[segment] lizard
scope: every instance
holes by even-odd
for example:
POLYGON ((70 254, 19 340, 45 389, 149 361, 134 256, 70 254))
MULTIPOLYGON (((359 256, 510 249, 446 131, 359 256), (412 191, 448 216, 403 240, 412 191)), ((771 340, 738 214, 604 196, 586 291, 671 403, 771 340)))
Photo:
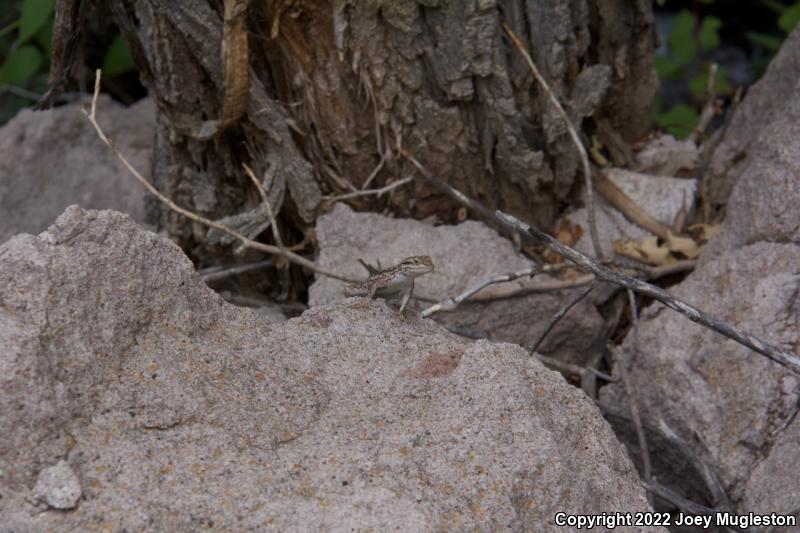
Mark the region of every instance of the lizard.
POLYGON ((365 303, 376 297, 384 299, 389 303, 395 304, 400 301, 399 313, 402 317, 406 307, 413 293, 415 278, 434 271, 434 266, 430 256, 411 256, 394 266, 383 270, 368 268, 370 274, 368 278, 361 282, 352 284, 346 287, 344 292, 346 296, 367 296, 365 303))

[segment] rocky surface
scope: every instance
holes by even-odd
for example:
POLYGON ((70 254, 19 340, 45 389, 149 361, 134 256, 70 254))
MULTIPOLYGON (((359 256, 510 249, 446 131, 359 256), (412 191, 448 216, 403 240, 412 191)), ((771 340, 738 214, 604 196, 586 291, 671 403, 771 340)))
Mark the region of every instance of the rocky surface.
MULTIPOLYGON (((800 445, 800 417, 794 417, 800 401, 800 377, 781 366, 721 336, 697 326, 656 303, 642 314, 640 344, 631 372, 647 422, 655 426, 662 416, 715 470, 741 512, 796 512, 800 494, 796 478, 800 445)), ((670 292, 707 312, 787 350, 800 354, 800 208, 800 144, 800 103, 794 98, 777 99, 787 81, 784 62, 796 56, 799 33, 796 29, 760 84, 753 88, 739 108, 750 113, 770 100, 769 121, 760 116, 751 124, 733 121, 728 135, 754 135, 746 160, 737 163, 741 177, 733 188, 721 232, 710 241, 695 271, 670 292)), ((613 384, 601 390, 601 401, 618 407, 626 404, 622 384, 613 384)), ((635 349, 630 335, 623 346, 628 350, 635 349)))
MULTIPOLYGON (((317 219, 316 233, 320 246, 319 263, 324 266, 352 277, 366 277, 366 271, 358 262, 359 257, 371 265, 391 266, 412 255, 431 255, 436 272, 418 278, 414 294, 430 301, 418 304, 417 308, 458 294, 477 282, 495 275, 522 270, 533 266, 533 262, 515 251, 511 242, 480 222, 467 221, 455 226, 435 226, 411 219, 395 219, 373 213, 357 213, 345 204, 337 204, 331 212, 317 219)), ((574 298, 583 288, 567 291, 531 294, 487 302, 463 304, 451 312, 433 315, 435 320, 498 340, 530 346, 537 340, 555 313, 574 298)), ((580 302, 551 332, 539 351, 566 361, 582 363, 592 356, 591 348, 603 326, 602 318, 590 302, 580 302)), ((319 277, 310 289, 309 305, 314 306, 343 300, 344 283, 328 278, 319 277)), ((553 278, 538 276, 533 280, 526 278, 504 284, 502 289, 508 291, 528 287, 553 278)), ((485 296, 497 290, 496 286, 477 295, 485 296)))
POLYGON ((33 498, 37 501, 43 502, 55 509, 71 509, 75 507, 81 495, 81 488, 79 479, 69 464, 61 459, 58 463, 41 471, 33 489, 33 498))
POLYGON ((800 61, 800 25, 785 40, 779 52, 771 62, 767 70, 760 80, 748 89, 746 96, 733 112, 728 127, 719 133, 718 145, 712 155, 708 170, 708 192, 710 200, 717 204, 726 204, 734 185, 743 178, 748 181, 751 177, 751 156, 764 155, 771 150, 776 150, 765 137, 764 132, 775 129, 776 122, 785 122, 787 109, 797 107, 792 105, 798 93, 800 81, 800 70, 796 67, 800 61))
MULTIPOLYGON (((25 109, 0 129, 0 243, 17 233, 40 233, 68 206, 74 203, 92 209, 109 208, 126 212, 139 222, 144 220, 146 190, 132 178, 108 147, 104 145, 76 103, 40 112, 25 109)), ((154 121, 154 109, 151 100, 144 100, 126 109, 103 95, 98 101, 98 120, 114 143, 132 164, 145 175, 149 173, 154 121)))
POLYGON ((664 134, 651 141, 640 151, 636 155, 637 170, 642 173, 663 176, 676 176, 682 173, 693 171, 696 167, 699 160, 699 153, 697 145, 692 139, 678 140, 669 134, 664 134))
POLYGON ((261 530, 517 530, 562 531, 553 524, 554 512, 587 513, 649 509, 631 462, 590 399, 514 345, 464 341, 429 320, 401 319, 381 301, 360 309, 355 299, 317 307, 282 325, 273 325, 251 310, 230 306, 200 282, 189 261, 173 243, 139 228, 129 217, 112 211, 85 211, 72 206, 41 236, 17 235, 0 247, 0 531, 81 531, 93 528, 134 531, 261 530), (34 508, 36 487, 62 459, 76 475, 83 492, 70 512, 34 508))
MULTIPOLYGON (((645 174, 621 169, 607 169, 606 174, 625 194, 647 213, 660 222, 670 227, 682 209, 689 213, 694 209, 697 193, 697 184, 695 180, 645 174)), ((638 241, 651 233, 631 222, 620 212, 596 195, 596 220, 599 240, 605 254, 611 254, 614 250, 614 241, 630 239, 638 241)), ((572 226, 578 226, 582 229, 581 238, 574 244, 574 248, 590 256, 595 256, 588 223, 588 208, 581 208, 563 218, 572 226)))

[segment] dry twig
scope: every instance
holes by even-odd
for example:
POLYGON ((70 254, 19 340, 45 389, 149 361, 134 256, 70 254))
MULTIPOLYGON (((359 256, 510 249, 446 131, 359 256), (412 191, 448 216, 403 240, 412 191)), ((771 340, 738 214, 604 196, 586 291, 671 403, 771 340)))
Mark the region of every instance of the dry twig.
POLYGON ((642 423, 636 391, 628 373, 628 359, 621 348, 614 346, 607 346, 613 355, 619 369, 622 382, 625 389, 628 402, 628 406, 637 436, 638 443, 643 467, 642 478, 646 481, 652 480, 652 468, 650 459, 649 448, 642 423))
POLYGON ((709 68, 706 92, 707 96, 706 102, 701 112, 697 125, 691 133, 689 138, 696 143, 699 138, 703 134, 716 113, 716 78, 718 67, 718 63, 712 63, 709 68))
POLYGON ((425 318, 437 312, 444 311, 451 311, 468 298, 489 285, 499 283, 510 281, 527 276, 532 277, 535 275, 543 272, 543 267, 535 266, 530 268, 510 273, 498 275, 479 281, 457 296, 443 300, 427 308, 421 312, 421 316, 425 318))
MULTIPOLYGON (((671 503, 686 514, 706 516, 715 516, 718 511, 689 500, 671 489, 654 481, 640 480, 641 486, 651 493, 671 503)), ((727 528, 736 531, 752 531, 733 526, 727 528)))
POLYGON ((285 249, 279 230, 277 226, 277 222, 266 192, 261 182, 255 175, 251 168, 247 164, 243 163, 242 166, 245 172, 257 188, 267 212, 275 241, 280 248, 285 249))
POLYGON ((714 318, 687 303, 672 296, 661 288, 612 270, 572 248, 565 245, 543 232, 518 220, 514 217, 497 210, 495 216, 506 224, 528 232, 537 240, 553 251, 579 266, 595 274, 597 278, 651 297, 695 322, 719 333, 790 369, 796 373, 800 373, 800 358, 789 352, 781 349, 722 321, 714 318))
POLYGON ((596 224, 594 193, 590 167, 587 153, 575 130, 568 116, 541 74, 521 41, 504 21, 503 25, 504 29, 516 47, 524 57, 534 77, 548 96, 555 109, 564 122, 569 135, 579 154, 585 179, 590 234, 596 256, 603 262, 605 258, 599 240, 596 224))
POLYGON ((587 289, 582 292, 574 299, 558 311, 551 319, 546 327, 530 350, 531 353, 535 353, 546 337, 557 323, 576 305, 592 292, 597 285, 597 281, 593 281, 587 289))
POLYGON ((721 509, 731 512, 735 510, 734 506, 728 497, 721 483, 711 467, 697 455, 693 449, 680 437, 676 434, 663 419, 659 419, 658 430, 668 441, 678 448, 685 458, 691 463, 694 468, 702 477, 706 486, 711 494, 714 504, 721 509))
POLYGON ((249 271, 271 266, 274 266, 274 261, 270 259, 261 261, 228 266, 218 266, 206 268, 197 272, 201 279, 206 283, 241 274, 249 271))
POLYGON ((345 200, 356 197, 372 195, 381 195, 402 186, 412 182, 413 180, 413 176, 408 176, 378 189, 372 189, 356 191, 339 195, 325 197, 324 200, 331 202, 345 200))
POLYGON ((141 173, 136 170, 106 135, 96 119, 96 105, 100 90, 101 70, 97 69, 95 85, 90 112, 83 111, 95 129, 101 140, 111 149, 114 154, 132 175, 152 194, 160 201, 172 210, 194 221, 209 227, 214 228, 238 239, 244 246, 270 254, 279 256, 322 275, 348 282, 358 281, 338 274, 323 268, 311 261, 286 249, 279 247, 257 242, 226 226, 211 220, 179 206, 153 186, 141 173))
POLYGON ((714 516, 717 511, 691 501, 685 498, 671 489, 653 481, 642 480, 640 483, 646 490, 659 497, 671 503, 684 512, 688 514, 707 516, 714 516))
MULTIPOLYGON (((645 424, 647 430, 659 435, 675 447, 677 452, 687 461, 691 464, 694 469, 702 478, 710 494, 716 510, 720 510, 735 513, 736 509, 725 492, 719 480, 710 465, 705 462, 692 447, 677 435, 666 423, 663 419, 659 419, 658 427, 641 422, 644 428, 645 424)), ((601 409, 605 417, 609 415, 627 420, 635 424, 629 408, 627 412, 607 404, 596 401, 596 405, 601 409)), ((663 496, 655 491, 655 493, 679 507, 676 500, 670 499, 671 495, 663 496)), ((655 483, 654 488, 658 490, 655 483)))
POLYGON ((452 198, 488 219, 496 221, 508 230, 517 232, 522 238, 537 244, 542 244, 578 266, 583 268, 594 274, 596 278, 636 292, 650 297, 662 303, 671 309, 687 317, 691 320, 719 333, 790 369, 796 373, 800 373, 800 358, 789 352, 781 349, 724 322, 710 316, 685 302, 670 295, 665 291, 655 286, 610 269, 572 248, 565 245, 543 232, 520 221, 514 217, 498 210, 493 212, 481 204, 452 187, 431 173, 406 151, 402 149, 401 153, 420 170, 421 175, 431 184, 452 198))

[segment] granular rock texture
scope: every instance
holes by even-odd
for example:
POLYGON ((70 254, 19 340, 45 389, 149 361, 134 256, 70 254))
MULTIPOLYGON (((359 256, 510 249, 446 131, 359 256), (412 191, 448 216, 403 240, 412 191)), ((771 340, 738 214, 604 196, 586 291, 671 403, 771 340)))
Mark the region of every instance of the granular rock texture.
POLYGON ((263 530, 514 530, 561 531, 553 523, 554 512, 587 513, 649 509, 631 462, 594 405, 580 392, 513 345, 466 341, 447 332, 431 320, 401 319, 380 301, 360 309, 355 300, 314 308, 282 325, 273 325, 253 311, 228 305, 200 282, 186 256, 172 243, 140 228, 123 214, 70 207, 45 234, 15 236, 0 249, 0 531, 82 531, 94 528, 135 531, 263 530), (67 512, 34 508, 32 490, 41 472, 62 460, 73 470, 83 490, 76 507, 67 512))
MULTIPOLYGON (((623 348, 636 351, 630 375, 637 386, 646 424, 656 426, 664 418, 716 473, 740 512, 797 513, 800 490, 796 477, 800 444, 800 417, 795 417, 800 400, 800 376, 728 339, 692 323, 656 303, 642 314, 638 349, 630 335, 623 348)), ((797 44, 800 30, 795 30, 761 82, 746 96, 736 116, 754 116, 755 122, 732 120, 724 146, 733 151, 744 136, 753 140, 743 161, 730 154, 738 177, 730 193, 726 217, 719 234, 709 242, 694 273, 670 292, 710 314, 795 354, 800 353, 800 184, 800 105, 796 98, 777 98, 786 92, 793 70, 783 68, 797 63, 797 44)), ((613 384, 601 390, 601 400, 616 406, 627 405, 622 384, 613 384)))
MULTIPOLYGON (((112 152, 99 138, 77 103, 39 112, 24 110, 0 129, 0 243, 18 232, 40 233, 70 204, 78 204, 84 208, 121 210, 142 223, 145 217, 145 189, 134 180, 112 152)), ((116 146, 144 176, 149 174, 151 152, 155 119, 152 100, 144 100, 127 109, 105 97, 100 97, 97 107, 98 120, 116 146)))
MULTIPOLYGON (((328 268, 355 277, 366 277, 366 272, 356 259, 360 258, 369 263, 389 267, 412 255, 430 255, 433 260, 436 272, 420 277, 416 282, 415 295, 436 301, 455 296, 478 282, 497 275, 528 269, 534 265, 533 261, 514 250, 512 243, 481 222, 467 221, 455 226, 435 226, 411 219, 395 219, 373 213, 355 213, 345 204, 338 204, 327 214, 319 218, 316 231, 320 246, 319 262, 328 268)), ((512 298, 500 298, 493 301, 466 302, 450 312, 433 315, 435 320, 479 335, 528 347, 534 344, 548 325, 552 316, 574 299, 584 288, 556 292, 520 294, 512 298)), ((578 304, 548 335, 539 352, 571 362, 584 363, 593 356, 592 347, 603 326, 602 318, 591 302, 585 301, 578 304)), ((309 304, 313 306, 342 300, 343 282, 320 276, 310 289, 309 304)), ((477 297, 524 289, 553 279, 541 274, 532 280, 527 276, 505 284, 484 289, 477 297)))

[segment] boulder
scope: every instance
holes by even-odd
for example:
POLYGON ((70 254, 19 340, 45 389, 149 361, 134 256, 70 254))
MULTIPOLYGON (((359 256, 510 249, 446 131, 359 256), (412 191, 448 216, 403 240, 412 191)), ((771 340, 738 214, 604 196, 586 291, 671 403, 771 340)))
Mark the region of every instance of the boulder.
MULTIPOLYGON (((139 222, 144 222, 146 191, 129 173, 112 152, 98 137, 93 127, 81 111, 80 104, 76 103, 43 111, 23 110, 0 129, 0 243, 17 233, 40 233, 69 205, 75 204, 94 209, 108 208, 126 212, 139 222)), ((97 106, 98 120, 116 146, 144 176, 149 174, 154 122, 154 107, 151 100, 145 99, 128 108, 113 102, 107 96, 100 96, 97 106)))
POLYGON ((715 140, 718 144, 711 155, 707 176, 709 200, 715 204, 726 204, 735 184, 742 178, 751 180, 750 163, 751 156, 769 151, 770 145, 764 134, 765 129, 774 129, 774 123, 786 121, 784 114, 798 93, 800 81, 800 72, 797 68, 800 57, 800 26, 797 26, 787 38, 759 81, 749 88, 746 96, 734 110, 727 128, 720 131, 715 140))
MULTIPOLYGON (((366 278, 368 272, 356 261, 360 258, 370 264, 389 267, 412 255, 430 255, 433 260, 436 272, 417 278, 414 296, 425 299, 416 308, 457 295, 476 283, 489 277, 530 268, 535 264, 513 248, 512 243, 481 222, 469 221, 453 226, 435 226, 411 219, 396 219, 373 213, 358 213, 341 203, 317 220, 316 233, 320 249, 319 262, 322 266, 355 278, 366 278)), ((450 326, 496 340, 511 342, 527 347, 536 342, 553 315, 575 298, 583 288, 546 293, 526 294, 508 298, 462 304, 453 311, 433 315, 434 319, 450 326)), ((550 333, 538 351, 566 361, 581 364, 589 360, 593 354, 592 347, 603 326, 602 317, 591 303, 583 300, 564 317, 550 333)), ((342 301, 344 282, 319 276, 310 289, 309 305, 313 306, 342 301)), ((523 289, 547 280, 554 281, 548 276, 537 276, 533 281, 528 277, 485 289, 476 296, 481 297, 523 289)))
POLYGON ((587 514, 649 510, 631 461, 592 401, 515 345, 460 339, 429 319, 401 318, 380 300, 362 308, 355 298, 314 308, 278 326, 251 310, 229 305, 200 281, 187 257, 171 242, 141 228, 124 214, 71 207, 40 236, 19 235, 0 245, 0 514, 1 531, 83 531, 99 527, 127 531, 266 530, 516 530, 563 531, 554 524, 554 513, 587 514), (33 494, 41 471, 64 459, 84 489, 82 498, 70 512, 36 509, 33 494))
MULTIPOLYGON (((796 481, 797 451, 800 446, 800 417, 795 417, 800 400, 800 376, 731 340, 694 324, 656 303, 642 313, 639 347, 629 373, 638 390, 645 423, 655 426, 662 417, 716 472, 740 512, 796 513, 800 487, 796 481)), ((795 98, 779 98, 794 70, 784 68, 789 56, 797 60, 798 28, 787 41, 762 81, 752 88, 736 113, 754 113, 752 122, 734 120, 725 136, 746 135, 753 140, 744 161, 730 160, 741 177, 733 185, 722 230, 708 244, 694 273, 670 292, 702 310, 784 349, 800 354, 800 208, 800 144, 800 102, 795 98)), ((614 407, 626 406, 624 387, 617 383, 601 389, 601 402, 614 407)), ((631 335, 623 344, 626 351, 636 349, 631 335)))

